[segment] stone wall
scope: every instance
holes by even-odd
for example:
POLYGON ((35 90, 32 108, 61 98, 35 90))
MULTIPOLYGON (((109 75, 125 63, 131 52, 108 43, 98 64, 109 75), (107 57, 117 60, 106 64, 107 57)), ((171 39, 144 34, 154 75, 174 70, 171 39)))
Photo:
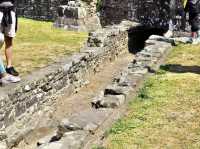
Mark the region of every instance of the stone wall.
POLYGON ((40 20, 44 20, 55 21, 53 26, 63 28, 68 30, 83 31, 92 31, 101 28, 99 17, 97 16, 96 9, 97 0, 93 0, 89 2, 78 0, 19 0, 17 1, 18 15, 20 16, 40 20))
POLYGON ((36 19, 43 20, 54 20, 56 17, 57 13, 57 6, 63 2, 60 0, 17 0, 18 14, 19 16, 23 16, 24 17, 36 19))
POLYGON ((97 96, 95 96, 91 104, 93 108, 86 109, 65 117, 58 123, 54 134, 49 134, 38 140, 37 145, 38 145, 37 149, 55 148, 58 149, 88 149, 93 147, 95 143, 96 148, 106 148, 102 146, 105 142, 106 134, 105 132, 112 126, 114 122, 123 117, 126 112, 127 114, 127 109, 126 105, 137 96, 139 89, 142 85, 146 78, 156 72, 169 52, 172 47, 171 43, 164 38, 159 36, 151 36, 146 42, 146 47, 142 51, 138 52, 133 62, 131 62, 126 66, 120 72, 107 87, 103 88, 97 96), (56 140, 52 138, 59 138, 56 140))
POLYGON ((55 64, 42 69, 38 71, 33 73, 25 78, 23 80, 20 84, 8 86, 0 89, 0 130, 10 125, 17 120, 25 118, 28 114, 33 113, 39 109, 41 105, 47 103, 51 103, 54 99, 55 101, 56 93, 65 88, 67 89, 69 95, 74 93, 78 91, 87 82, 87 78, 100 70, 99 68, 104 62, 109 61, 113 59, 120 54, 128 51, 128 34, 127 30, 132 26, 138 25, 134 23, 130 23, 126 24, 125 22, 118 26, 114 26, 99 30, 95 32, 90 33, 88 40, 87 45, 82 48, 80 53, 74 54, 73 56, 63 59, 55 64))
MULTIPOLYGON (((122 0, 124 1, 118 0, 103 0, 102 4, 101 15, 101 19, 102 25, 114 24, 119 23, 123 20, 126 19, 133 21, 136 21, 146 26, 155 27, 163 27, 167 26, 167 23, 170 17, 170 0, 122 0)), ((175 23, 179 23, 181 25, 180 21, 180 17, 182 8, 180 4, 180 1, 176 1, 175 8, 176 17, 174 19, 176 20, 175 23)))
POLYGON ((72 0, 74 1, 69 1, 66 5, 62 5, 58 6, 57 12, 58 16, 55 21, 54 26, 62 28, 69 30, 82 31, 92 31, 101 28, 99 17, 97 16, 96 9, 97 0, 93 0, 90 2, 85 2, 77 0, 72 0))

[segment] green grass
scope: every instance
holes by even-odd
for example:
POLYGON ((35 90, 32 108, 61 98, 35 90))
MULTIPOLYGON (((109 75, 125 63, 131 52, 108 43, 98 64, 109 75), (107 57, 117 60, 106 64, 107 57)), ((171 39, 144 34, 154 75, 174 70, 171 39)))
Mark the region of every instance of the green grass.
MULTIPOLYGON (((81 32, 66 31, 61 29, 57 29, 53 28, 52 23, 53 22, 48 22, 36 21, 29 19, 20 18, 19 21, 19 27, 16 38, 15 39, 13 51, 13 56, 14 64, 20 72, 22 74, 26 74, 38 68, 44 67, 45 66, 51 63, 55 62, 55 60, 66 55, 70 55, 72 53, 76 51, 79 51, 80 48, 86 40, 87 38, 87 33, 81 32)), ((3 50, 2 53, 3 55, 3 50)))
POLYGON ((177 73, 174 68, 170 73, 170 68, 163 70, 161 69, 156 75, 151 77, 145 82, 144 87, 140 91, 138 97, 131 102, 129 106, 129 110, 124 118, 120 119, 109 131, 109 134, 106 143, 106 149, 132 149, 136 148, 147 149, 163 148, 170 149, 200 149, 200 79, 199 72, 192 70, 193 66, 200 64, 200 46, 180 45, 173 49, 167 60, 167 64, 171 66, 175 64, 180 65, 179 69, 186 66, 190 68, 188 71, 184 68, 184 73, 177 73), (190 73, 194 71, 196 73, 190 73))

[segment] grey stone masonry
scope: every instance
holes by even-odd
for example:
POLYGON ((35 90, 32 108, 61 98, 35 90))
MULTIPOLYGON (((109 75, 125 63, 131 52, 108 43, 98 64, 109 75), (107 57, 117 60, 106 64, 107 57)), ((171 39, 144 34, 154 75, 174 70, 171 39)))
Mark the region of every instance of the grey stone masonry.
POLYGON ((113 81, 110 85, 105 88, 103 92, 102 92, 96 97, 92 103, 93 109, 90 109, 73 114, 67 118, 64 118, 58 125, 56 134, 50 135, 53 137, 47 136, 38 141, 39 142, 38 149, 49 149, 53 148, 62 149, 80 149, 93 148, 89 145, 94 145, 92 141, 100 142, 105 136, 105 134, 97 135, 105 123, 111 119, 113 122, 117 120, 115 117, 117 116, 120 109, 124 105, 131 99, 133 99, 133 93, 136 94, 136 92, 148 74, 150 69, 156 71, 172 47, 173 42, 169 42, 169 40, 165 38, 158 36, 151 36, 146 42, 146 46, 142 51, 137 53, 135 61, 128 64, 113 81), (51 141, 53 138, 58 138, 54 141, 51 141), (99 140, 94 137, 99 136, 99 140), (90 141, 92 144, 88 145, 90 141))
POLYGON ((101 27, 99 18, 97 17, 96 10, 96 6, 97 0, 88 1, 74 0, 17 0, 17 9, 18 15, 23 17, 35 19, 39 20, 43 20, 54 21, 56 27, 61 27, 70 30, 85 31, 89 31, 97 29, 101 27))
POLYGON ((181 4, 181 0, 176 0, 174 5, 171 4, 173 3, 169 3, 173 0, 102 0, 101 17, 101 22, 103 26, 110 24, 117 24, 121 22, 121 21, 125 19, 127 20, 136 21, 141 24, 147 26, 160 28, 161 27, 167 27, 168 22, 171 17, 174 21, 175 26, 180 28, 185 22, 181 19, 185 19, 185 17, 183 17, 183 8, 181 4), (173 10, 174 14, 171 13, 173 10))
POLYGON ((18 15, 21 16, 29 18, 37 19, 42 20, 54 20, 56 17, 57 13, 57 6, 63 1, 59 0, 17 0, 18 15))
POLYGON ((68 30, 83 31, 92 31, 101 28, 99 17, 97 17, 96 9, 96 5, 97 1, 95 0, 92 1, 88 3, 89 2, 85 2, 78 0, 73 0, 71 1, 67 1, 69 2, 65 5, 62 5, 58 6, 57 13, 57 17, 53 26, 63 28, 68 30))
POLYGON ((80 53, 76 53, 70 57, 65 58, 54 64, 33 73, 23 78, 22 82, 18 84, 11 85, 4 87, 0 88, 0 130, 1 130, 7 127, 17 120, 27 116, 28 113, 33 113, 39 109, 41 105, 43 105, 46 103, 51 103, 56 98, 56 93, 64 88, 67 89, 69 95, 74 93, 78 91, 82 86, 84 86, 90 76, 97 72, 99 66, 105 62, 112 60, 116 57, 122 53, 127 52, 128 46, 128 34, 127 30, 131 27, 139 25, 136 23, 130 23, 124 22, 118 26, 114 26, 99 30, 90 34, 87 44, 82 48, 80 53))
POLYGON ((146 41, 146 45, 145 47, 142 51, 137 53, 134 61, 128 65, 120 75, 113 80, 113 84, 109 85, 103 92, 105 93, 103 94, 98 95, 100 96, 95 97, 91 104, 93 105, 91 106, 97 109, 102 108, 118 108, 122 106, 129 98, 131 93, 134 92, 139 85, 142 79, 143 81, 145 77, 148 73, 155 73, 159 67, 165 57, 171 48, 174 43, 174 39, 169 39, 159 36, 153 35, 146 41))

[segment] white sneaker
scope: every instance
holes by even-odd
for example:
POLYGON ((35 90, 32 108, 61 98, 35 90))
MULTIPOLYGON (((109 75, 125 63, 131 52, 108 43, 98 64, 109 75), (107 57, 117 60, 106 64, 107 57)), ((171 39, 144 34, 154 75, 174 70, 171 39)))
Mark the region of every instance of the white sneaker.
POLYGON ((199 44, 200 42, 200 37, 196 38, 193 38, 192 40, 192 44, 195 45, 199 44))
POLYGON ((0 82, 2 85, 12 83, 16 83, 20 81, 21 81, 20 77, 13 76, 9 74, 6 74, 6 76, 0 79, 0 82))
POLYGON ((164 34, 165 39, 166 38, 172 38, 173 36, 173 31, 169 30, 164 34))

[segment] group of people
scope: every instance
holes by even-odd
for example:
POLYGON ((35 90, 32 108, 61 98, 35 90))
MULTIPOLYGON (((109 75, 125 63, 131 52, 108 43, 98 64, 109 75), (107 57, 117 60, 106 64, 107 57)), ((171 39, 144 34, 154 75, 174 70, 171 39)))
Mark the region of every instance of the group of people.
MULTIPOLYGON (((191 26, 191 43, 196 44, 200 43, 200 30, 199 11, 199 4, 200 0, 181 0, 185 13, 188 12, 189 12, 189 22, 191 26)), ((174 12, 176 0, 170 0, 170 14, 171 18, 168 23, 169 25, 168 31, 163 35, 168 38, 173 36, 174 27, 173 26, 173 19, 172 19, 174 16, 175 15, 174 12)))

